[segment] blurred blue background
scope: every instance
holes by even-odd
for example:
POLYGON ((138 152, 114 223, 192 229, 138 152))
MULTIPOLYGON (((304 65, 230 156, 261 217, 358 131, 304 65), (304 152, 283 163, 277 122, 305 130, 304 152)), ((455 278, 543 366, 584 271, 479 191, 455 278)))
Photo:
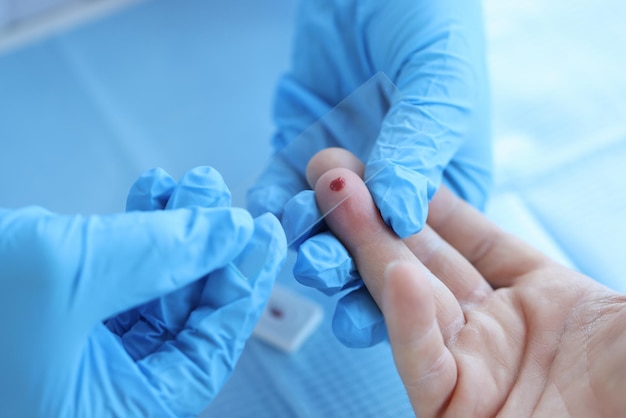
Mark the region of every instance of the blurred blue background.
MULTIPOLYGON (((220 171, 233 192, 235 205, 245 206, 245 193, 270 156, 272 94, 276 81, 288 64, 295 0, 237 0, 226 2, 156 0, 133 2, 117 11, 69 25, 51 25, 44 14, 15 9, 15 1, 0 1, 0 207, 15 207, 37 204, 62 213, 106 213, 123 211, 127 191, 140 172, 158 165, 177 178, 193 166, 212 165, 220 171), (25 29, 37 34, 14 42, 25 29)), ((626 291, 626 5, 621 1, 562 0, 521 2, 486 0, 485 8, 492 87, 496 165, 494 194, 487 212, 496 222, 569 265, 618 290, 626 291)), ((327 315, 321 327, 297 354, 285 355, 253 339, 222 394, 205 413, 221 416, 411 416, 410 408, 385 344, 368 350, 347 350, 333 338, 330 328, 333 300, 299 286, 290 276, 289 263, 278 282, 323 304, 327 315)))
POLYGON ((272 94, 277 77, 287 66, 294 8, 294 1, 276 0, 261 2, 239 0, 230 2, 174 1, 152 1, 139 4, 107 17, 11 50, 0 56, 0 123, 2 191, 0 205, 12 207, 36 203, 60 212, 104 213, 123 210, 125 196, 130 185, 143 170, 159 165, 176 178, 192 167, 209 164, 218 169, 240 198, 240 186, 250 181, 265 163, 270 152, 272 94))

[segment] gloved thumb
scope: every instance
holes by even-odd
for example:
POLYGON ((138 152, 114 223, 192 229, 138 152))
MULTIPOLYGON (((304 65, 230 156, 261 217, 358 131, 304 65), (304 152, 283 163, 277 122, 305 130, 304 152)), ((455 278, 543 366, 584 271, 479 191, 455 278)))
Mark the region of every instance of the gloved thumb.
POLYGON ((252 218, 246 210, 234 208, 201 208, 148 212, 136 212, 107 216, 61 216, 29 208, 7 214, 0 222, 0 230, 4 236, 11 235, 10 246, 2 250, 2 270, 10 273, 13 285, 55 290, 44 299, 50 303, 62 303, 66 312, 68 306, 85 320, 92 323, 180 288, 214 270, 225 266, 243 250, 252 236, 254 227, 252 218))
POLYGON ((103 307, 105 316, 137 305, 180 288, 229 263, 243 250, 252 236, 254 227, 252 218, 246 210, 234 208, 196 208, 158 212, 121 215, 111 219, 96 219, 91 221, 86 247, 91 247, 93 256, 85 260, 85 278, 91 283, 85 288, 94 293, 87 300, 98 295, 110 295, 110 298, 99 297, 105 303, 103 307))

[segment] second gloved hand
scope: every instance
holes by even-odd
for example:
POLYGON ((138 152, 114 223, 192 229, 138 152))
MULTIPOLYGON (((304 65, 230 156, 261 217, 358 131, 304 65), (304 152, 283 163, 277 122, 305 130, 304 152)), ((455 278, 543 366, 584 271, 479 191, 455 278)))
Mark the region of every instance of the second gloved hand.
MULTIPOLYGON (((204 353, 205 360, 211 363, 212 374, 208 375, 203 387, 198 387, 198 393, 187 393, 188 402, 196 409, 206 406, 207 401, 215 397, 230 374, 265 305, 273 284, 284 260, 286 249, 283 231, 277 219, 269 213, 254 219, 254 233, 246 248, 228 267, 213 273, 176 291, 126 312, 108 321, 107 326, 122 337, 128 351, 134 358, 139 359, 152 352, 186 327, 190 310, 201 307, 208 294, 211 298, 210 305, 203 308, 207 317, 206 321, 214 323, 211 339, 213 347, 204 353), (241 274, 250 274, 247 279, 241 274)), ((197 167, 184 175, 178 183, 161 169, 149 170, 140 177, 131 188, 127 201, 127 211, 174 210, 178 208, 209 207, 231 207, 231 194, 219 173, 211 167, 197 167)))
POLYGON ((271 214, 253 220, 245 210, 223 207, 197 208, 195 195, 223 196, 225 188, 219 177, 204 169, 190 173, 179 185, 160 172, 156 174, 163 182, 141 179, 149 188, 135 187, 129 200, 132 209, 146 209, 176 201, 179 208, 103 216, 59 216, 38 208, 0 211, 0 313, 6 318, 0 355, 2 410, 8 416, 196 416, 216 394, 230 373, 265 304, 286 251, 283 233, 278 221, 271 214), (266 261, 253 275, 243 279, 229 264, 238 265, 252 257, 266 261))

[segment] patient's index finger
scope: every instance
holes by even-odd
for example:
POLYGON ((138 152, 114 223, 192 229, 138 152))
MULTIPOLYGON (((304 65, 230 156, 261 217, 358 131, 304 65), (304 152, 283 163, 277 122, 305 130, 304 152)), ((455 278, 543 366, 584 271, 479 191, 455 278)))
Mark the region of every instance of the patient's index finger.
POLYGON ((366 186, 357 174, 346 168, 334 168, 321 175, 316 183, 316 198, 321 211, 325 213, 332 209, 341 201, 341 206, 326 216, 326 223, 349 251, 355 261, 360 273, 375 301, 380 304, 383 285, 384 270, 389 262, 396 260, 403 260, 413 262, 419 262, 399 237, 384 223, 372 199, 366 186))
MULTIPOLYGON (((435 233, 427 224, 420 233, 404 239, 404 243, 411 253, 415 255, 420 262, 425 264, 428 269, 451 290, 461 303, 473 303, 478 301, 486 294, 491 291, 490 287, 468 261, 452 247, 435 233)), ((340 167, 348 168, 362 178, 364 166, 358 158, 347 150, 340 148, 328 148, 318 153, 311 159, 307 168, 307 177, 310 184, 314 185, 325 172, 333 168, 340 167)), ((359 199, 367 199, 367 195, 357 197, 359 199)), ((440 291, 435 291, 436 296, 442 295, 440 291)), ((375 218, 379 220, 380 215, 375 218)))

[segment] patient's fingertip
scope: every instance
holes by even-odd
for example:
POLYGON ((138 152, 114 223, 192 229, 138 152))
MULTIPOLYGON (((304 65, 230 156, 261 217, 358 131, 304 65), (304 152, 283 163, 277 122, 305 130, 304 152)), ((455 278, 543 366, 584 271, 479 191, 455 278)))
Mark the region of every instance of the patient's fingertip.
POLYGON ((322 213, 324 213, 331 209, 345 198, 361 188, 365 189, 363 181, 359 178, 357 174, 346 168, 334 168, 323 174, 317 181, 315 187, 315 192, 318 205, 322 213))
POLYGON ((337 147, 331 147, 320 151, 312 157, 307 166, 306 171, 306 177, 309 185, 313 188, 321 176, 326 172, 334 168, 342 167, 346 168, 355 173, 362 178, 364 171, 364 165, 356 156, 349 151, 345 149, 337 147))

